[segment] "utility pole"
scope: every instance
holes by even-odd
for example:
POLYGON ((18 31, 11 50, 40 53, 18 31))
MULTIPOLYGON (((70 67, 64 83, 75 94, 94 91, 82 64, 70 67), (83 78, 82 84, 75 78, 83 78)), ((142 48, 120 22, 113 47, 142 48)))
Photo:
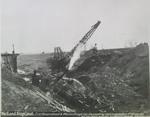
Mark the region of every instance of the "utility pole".
MULTIPOLYGON (((148 92, 148 97, 149 105, 148 105, 150 108, 150 68, 149 70, 149 78, 148 89, 149 87, 148 92)), ((149 65, 150 67, 150 63, 149 61, 149 65)))
POLYGON ((13 46, 12 44, 13 48, 12 54, 16 53, 15 52, 14 43, 13 46))

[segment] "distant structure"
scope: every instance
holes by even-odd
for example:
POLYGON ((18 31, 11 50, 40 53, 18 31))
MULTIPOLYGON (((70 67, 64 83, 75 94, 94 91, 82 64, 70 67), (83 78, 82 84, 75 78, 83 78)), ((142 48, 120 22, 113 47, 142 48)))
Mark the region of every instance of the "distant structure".
POLYGON ((20 54, 15 53, 14 45, 13 44, 13 49, 12 53, 2 53, 1 55, 2 61, 1 65, 2 63, 2 67, 6 67, 10 70, 15 73, 17 73, 17 56, 20 54))
POLYGON ((56 60, 60 60, 64 58, 64 54, 60 47, 55 47, 54 50, 54 59, 56 60))

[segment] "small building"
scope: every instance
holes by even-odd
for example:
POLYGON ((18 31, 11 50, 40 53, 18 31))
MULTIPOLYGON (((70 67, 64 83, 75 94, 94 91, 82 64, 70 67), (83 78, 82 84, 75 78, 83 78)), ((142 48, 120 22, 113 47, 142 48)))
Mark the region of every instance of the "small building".
POLYGON ((17 56, 20 55, 14 52, 16 51, 12 51, 12 53, 2 53, 1 56, 1 61, 2 59, 1 64, 2 67, 6 67, 10 70, 15 73, 17 73, 17 56))

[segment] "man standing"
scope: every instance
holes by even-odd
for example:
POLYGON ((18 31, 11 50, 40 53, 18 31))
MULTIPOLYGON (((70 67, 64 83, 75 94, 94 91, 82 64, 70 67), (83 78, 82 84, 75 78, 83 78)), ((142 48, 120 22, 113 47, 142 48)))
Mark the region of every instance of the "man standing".
POLYGON ((32 77, 32 84, 35 86, 39 86, 39 79, 36 74, 37 71, 35 69, 32 77))

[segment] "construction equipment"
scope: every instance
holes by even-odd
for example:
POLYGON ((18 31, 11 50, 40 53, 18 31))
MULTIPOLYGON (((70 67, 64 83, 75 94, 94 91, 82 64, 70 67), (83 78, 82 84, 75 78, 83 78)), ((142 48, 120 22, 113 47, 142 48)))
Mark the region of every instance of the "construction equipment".
POLYGON ((87 42, 98 27, 100 23, 100 22, 99 20, 96 24, 91 27, 91 28, 84 36, 76 45, 71 51, 69 54, 70 60, 66 66, 66 69, 70 70, 68 71, 72 70, 74 64, 80 57, 81 52, 82 54, 82 49, 86 44, 87 42))
POLYGON ((14 44, 13 45, 13 49, 12 53, 5 53, 1 54, 2 60, 2 66, 5 66, 6 67, 11 71, 15 73, 17 73, 17 56, 20 54, 15 53, 14 44))
POLYGON ((60 47, 55 47, 54 49, 54 53, 53 58, 52 58, 47 62, 49 63, 50 61, 50 66, 53 73, 57 73, 65 70, 66 68, 65 67, 68 62, 65 56, 63 51, 62 51, 60 47))
POLYGON ((60 47, 55 47, 54 50, 54 59, 56 60, 60 60, 64 58, 64 54, 60 47))
POLYGON ((72 57, 74 53, 78 47, 78 46, 82 44, 83 45, 87 44, 86 43, 90 38, 95 31, 98 27, 101 22, 99 20, 96 24, 91 27, 91 28, 83 37, 75 46, 71 51, 72 52, 70 52, 66 55, 64 55, 64 54, 60 48, 61 47, 58 47, 54 48, 54 57, 51 63, 52 63, 52 65, 54 69, 58 69, 58 71, 62 70, 63 74, 62 75, 58 77, 58 80, 62 78, 68 71, 68 66, 72 57))

